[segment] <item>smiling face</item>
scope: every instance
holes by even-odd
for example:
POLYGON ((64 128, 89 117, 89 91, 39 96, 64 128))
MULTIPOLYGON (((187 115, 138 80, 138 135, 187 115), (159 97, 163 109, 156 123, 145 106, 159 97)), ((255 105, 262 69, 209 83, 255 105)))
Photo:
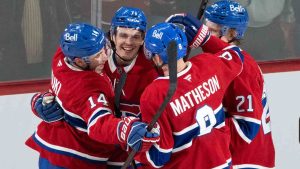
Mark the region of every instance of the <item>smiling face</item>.
POLYGON ((136 57, 139 50, 144 41, 144 37, 142 32, 138 30, 130 28, 118 27, 113 36, 112 34, 112 40, 114 43, 116 48, 116 52, 118 56, 119 57, 124 61, 130 61, 130 62, 136 57))

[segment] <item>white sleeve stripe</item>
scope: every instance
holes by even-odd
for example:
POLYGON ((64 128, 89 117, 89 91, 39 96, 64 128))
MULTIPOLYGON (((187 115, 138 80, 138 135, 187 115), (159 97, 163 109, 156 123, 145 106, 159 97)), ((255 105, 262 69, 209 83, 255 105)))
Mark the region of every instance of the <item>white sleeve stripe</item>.
POLYGON ((50 148, 51 149, 57 150, 59 151, 66 152, 77 155, 84 158, 92 160, 101 161, 107 161, 108 159, 109 158, 104 158, 92 156, 78 151, 73 149, 68 148, 56 145, 51 144, 47 142, 38 136, 37 131, 34 136, 39 142, 45 146, 50 148))
POLYGON ((166 149, 160 148, 160 147, 156 142, 154 145, 156 149, 158 149, 159 152, 166 153, 170 153, 173 149, 174 148, 166 149))
POLYGON ((261 120, 258 120, 253 118, 236 115, 234 115, 232 116, 236 119, 239 119, 254 123, 261 125, 259 124, 261 124, 261 120))
POLYGON ((275 169, 275 167, 270 168, 268 167, 263 166, 254 164, 242 164, 238 165, 233 165, 233 169, 239 169, 248 168, 263 169, 275 169))
POLYGON ((175 153, 183 150, 188 148, 192 146, 192 139, 190 142, 179 147, 172 150, 172 153, 175 153))

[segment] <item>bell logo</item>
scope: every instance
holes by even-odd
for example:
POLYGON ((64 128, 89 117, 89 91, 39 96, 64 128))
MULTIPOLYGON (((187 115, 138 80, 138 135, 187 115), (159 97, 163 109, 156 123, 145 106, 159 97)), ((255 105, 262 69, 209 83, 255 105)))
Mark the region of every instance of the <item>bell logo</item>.
POLYGON ((163 32, 159 32, 156 30, 155 30, 152 35, 152 37, 156 38, 161 40, 163 35, 163 32))
POLYGON ((77 41, 78 35, 79 34, 70 35, 70 33, 66 33, 64 36, 64 39, 68 41, 77 41))
POLYGON ((230 5, 230 11, 243 12, 245 12, 245 8, 244 8, 240 5, 239 4, 236 8, 234 5, 230 5))

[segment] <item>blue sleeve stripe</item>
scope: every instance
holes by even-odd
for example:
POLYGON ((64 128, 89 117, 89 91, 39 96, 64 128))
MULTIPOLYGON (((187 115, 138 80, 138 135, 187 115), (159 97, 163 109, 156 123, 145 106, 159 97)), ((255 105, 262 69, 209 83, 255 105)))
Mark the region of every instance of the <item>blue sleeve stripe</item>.
POLYGON ((233 121, 238 133, 241 137, 243 139, 248 143, 249 143, 254 139, 258 132, 260 127, 260 122, 259 124, 254 122, 247 121, 243 119, 239 119, 233 118, 233 121))
POLYGON ((88 121, 88 125, 91 125, 89 124, 93 123, 94 120, 100 116, 102 116, 108 113, 111 113, 111 109, 101 107, 97 109, 93 112, 88 121))
POLYGON ((66 112, 64 118, 66 122, 72 126, 78 129, 86 132, 87 130, 87 125, 85 121, 81 119, 71 116, 67 113, 66 112))
POLYGON ((174 143, 174 149, 177 148, 178 148, 190 142, 191 140, 199 135, 200 129, 198 125, 195 129, 194 127, 193 129, 186 132, 180 135, 173 135, 174 143))
POLYGON ((222 109, 218 109, 217 111, 214 111, 217 123, 216 121, 216 124, 213 126, 215 127, 219 125, 225 121, 225 113, 223 108, 220 108, 222 109))
POLYGON ((237 56, 238 55, 242 62, 244 62, 244 56, 241 51, 242 51, 240 48, 235 45, 231 45, 226 47, 222 50, 226 50, 230 49, 236 52, 237 56))
POLYGON ((159 168, 166 164, 170 159, 171 157, 171 150, 167 152, 163 152, 158 149, 157 146, 157 145, 153 146, 152 146, 149 151, 146 152, 146 155, 148 160, 151 164, 152 165, 156 168, 159 168))
MULTIPOLYGON (((77 129, 82 131, 87 132, 88 127, 87 124, 85 121, 80 118, 75 117, 70 115, 70 114, 66 112, 65 115, 64 120, 65 118, 66 122, 77 129)), ((105 115, 110 114, 110 109, 100 108, 93 112, 93 114, 90 119, 90 123, 88 124, 90 127, 92 123, 93 124, 95 119, 97 119, 105 115)))
POLYGON ((243 63, 244 61, 244 56, 241 52, 241 49, 239 47, 235 46, 231 48, 231 49, 235 51, 241 60, 243 63))

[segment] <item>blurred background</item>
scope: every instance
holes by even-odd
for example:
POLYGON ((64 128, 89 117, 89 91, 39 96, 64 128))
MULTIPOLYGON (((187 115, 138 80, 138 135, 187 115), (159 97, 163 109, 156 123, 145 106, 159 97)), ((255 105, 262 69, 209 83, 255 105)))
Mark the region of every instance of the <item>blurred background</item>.
MULTIPOLYGON (((68 23, 73 22, 89 22, 108 31, 111 19, 115 11, 122 6, 131 6, 140 8, 144 11, 148 18, 148 28, 156 23, 163 21, 171 14, 182 12, 188 12, 196 16, 200 4, 200 0, 190 0, 186 1, 182 0, 46 0, 0 0, 0 70, 0 83, 15 81, 23 81, 45 79, 50 79, 50 70, 51 60, 57 48, 60 34, 68 23)), ((250 23, 244 39, 242 42, 242 48, 248 51, 259 62, 268 61, 298 59, 300 55, 300 1, 294 0, 237 0, 241 3, 248 9, 250 19, 250 23)), ((215 2, 215 0, 210 0, 209 3, 215 2)))

